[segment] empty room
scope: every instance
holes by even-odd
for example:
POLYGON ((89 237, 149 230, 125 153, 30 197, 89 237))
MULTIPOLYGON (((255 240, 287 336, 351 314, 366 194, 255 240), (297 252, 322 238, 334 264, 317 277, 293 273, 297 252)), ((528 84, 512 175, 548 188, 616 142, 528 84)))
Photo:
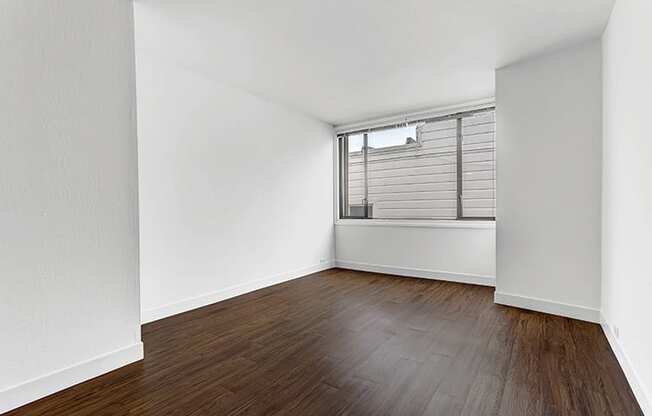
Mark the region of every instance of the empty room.
POLYGON ((559 415, 652 416, 652 137, 647 125, 652 94, 652 0, 402 0, 0 0, 0 414, 9 416, 208 415, 546 416, 559 415))

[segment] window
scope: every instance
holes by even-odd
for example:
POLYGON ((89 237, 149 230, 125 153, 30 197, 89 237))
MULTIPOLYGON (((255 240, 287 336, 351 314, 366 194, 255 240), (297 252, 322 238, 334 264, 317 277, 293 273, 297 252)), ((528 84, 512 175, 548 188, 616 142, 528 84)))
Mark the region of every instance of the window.
POLYGON ((347 133, 339 135, 340 218, 389 219, 495 219, 495 109, 489 108, 480 110, 413 122, 398 126, 391 126, 347 133))

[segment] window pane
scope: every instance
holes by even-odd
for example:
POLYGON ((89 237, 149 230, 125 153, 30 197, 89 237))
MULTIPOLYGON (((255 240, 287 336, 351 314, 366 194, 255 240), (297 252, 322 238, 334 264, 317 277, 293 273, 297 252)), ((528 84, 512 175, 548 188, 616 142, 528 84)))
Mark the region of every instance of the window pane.
POLYGON ((348 161, 347 165, 348 173, 348 185, 347 212, 344 216, 357 217, 362 217, 366 214, 364 208, 365 188, 364 175, 363 144, 364 138, 362 134, 357 135, 352 135, 348 137, 348 147, 346 151, 348 154, 348 161))
POLYGON ((474 217, 491 218, 495 217, 496 201, 495 189, 496 185, 495 164, 496 157, 495 142, 495 111, 489 111, 466 117, 462 121, 462 152, 463 170, 462 193, 463 217, 474 217))
POLYGON ((363 144, 363 136, 362 134, 358 134, 356 135, 352 135, 348 136, 348 149, 349 153, 352 153, 361 152, 363 144))
POLYGON ((384 130, 368 133, 368 142, 369 148, 375 150, 398 146, 408 145, 416 143, 416 125, 404 127, 384 130))
POLYGON ((456 219, 456 120, 447 120, 437 122, 371 133, 368 136, 368 201, 371 208, 370 217, 385 219, 456 219))

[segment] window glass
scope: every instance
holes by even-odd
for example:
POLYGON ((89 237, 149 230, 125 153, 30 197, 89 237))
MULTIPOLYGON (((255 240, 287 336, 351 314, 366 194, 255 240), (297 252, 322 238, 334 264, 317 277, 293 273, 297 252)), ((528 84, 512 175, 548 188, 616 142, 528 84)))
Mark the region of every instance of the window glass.
POLYGON ((369 133, 368 136, 368 141, 369 149, 381 149, 406 145, 407 144, 416 144, 416 126, 408 126, 406 127, 387 129, 369 133))
POLYGON ((463 175, 461 195, 462 205, 462 213, 464 218, 480 218, 495 217, 496 203, 496 170, 495 123, 495 111, 491 111, 462 118, 462 163, 463 175))

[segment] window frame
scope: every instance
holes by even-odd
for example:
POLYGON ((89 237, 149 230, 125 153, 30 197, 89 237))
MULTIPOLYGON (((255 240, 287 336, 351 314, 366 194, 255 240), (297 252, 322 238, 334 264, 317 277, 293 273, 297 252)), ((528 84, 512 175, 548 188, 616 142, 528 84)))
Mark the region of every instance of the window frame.
MULTIPOLYGON (((469 224, 476 223, 483 228, 495 226, 496 217, 476 217, 464 216, 462 195, 463 187, 463 127, 462 122, 465 117, 497 110, 495 104, 491 103, 462 111, 440 114, 432 117, 422 118, 414 118, 401 123, 394 123, 382 124, 367 128, 362 128, 337 131, 335 138, 335 146, 336 152, 335 165, 337 182, 335 196, 337 200, 335 208, 336 224, 342 224, 346 222, 358 225, 366 225, 370 223, 395 225, 402 223, 437 224, 442 223, 447 225, 465 223, 469 224), (412 143, 376 149, 368 149, 368 134, 377 131, 404 127, 408 125, 431 123, 451 119, 457 119, 456 130, 456 198, 457 216, 453 219, 401 218, 383 219, 369 217, 368 211, 362 216, 355 216, 345 215, 347 203, 346 186, 342 185, 348 182, 348 169, 343 168, 348 165, 348 153, 346 151, 348 136, 359 134, 363 134, 363 146, 360 152, 363 153, 364 168, 364 184, 368 183, 367 163, 369 151, 379 152, 406 147, 419 148, 421 144, 421 135, 417 134, 416 143, 412 143)), ((368 203, 367 187, 365 185, 365 195, 363 199, 363 204, 368 203)))

